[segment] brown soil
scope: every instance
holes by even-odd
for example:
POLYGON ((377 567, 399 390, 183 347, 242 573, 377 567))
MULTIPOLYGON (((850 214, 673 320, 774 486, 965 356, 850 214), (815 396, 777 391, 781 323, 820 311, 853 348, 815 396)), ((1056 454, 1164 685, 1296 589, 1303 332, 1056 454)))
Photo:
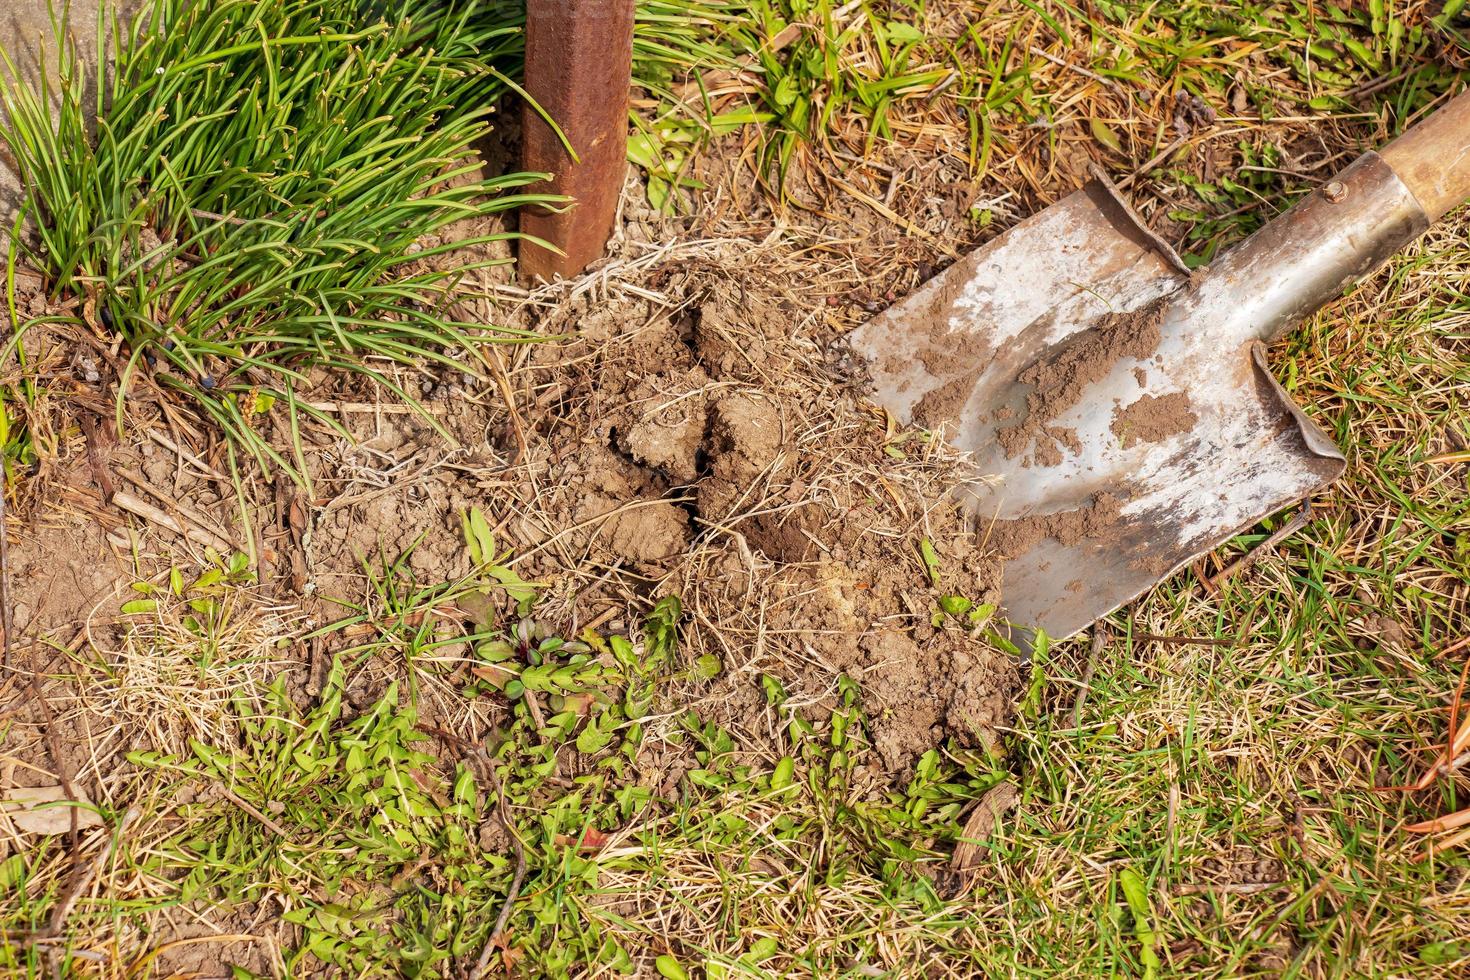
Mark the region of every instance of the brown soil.
POLYGON ((1037 450, 1030 461, 1045 466, 1061 462, 1060 447, 1066 444, 1049 426, 1058 416, 1077 403, 1089 385, 1103 378, 1125 357, 1141 360, 1154 354, 1160 339, 1159 325, 1165 310, 1165 301, 1159 300, 1132 311, 1105 314, 1097 318, 1095 324, 1075 337, 1050 360, 1038 361, 1017 374, 1017 381, 1034 388, 1027 396, 1027 415, 1019 424, 998 429, 997 438, 1008 459, 1020 456, 1034 444, 1037 450))
MULTIPOLYGON (((626 329, 532 352, 525 375, 526 388, 562 393, 532 435, 527 471, 555 477, 524 488, 522 506, 539 509, 543 523, 511 520, 506 543, 535 556, 530 568, 539 580, 560 580, 589 566, 608 570, 609 582, 637 592, 677 592, 701 619, 689 639, 724 662, 724 674, 706 689, 685 691, 698 711, 759 741, 765 712, 758 675, 777 675, 807 712, 830 709, 835 676, 846 673, 861 684, 872 738, 883 763, 881 781, 905 775, 919 754, 952 735, 967 745, 986 743, 1006 716, 1014 681, 1012 666, 979 639, 927 623, 936 597, 916 554, 920 537, 929 536, 945 562, 943 589, 993 599, 994 567, 977 552, 958 508, 945 497, 957 464, 937 448, 928 461, 893 460, 884 454, 884 421, 828 376, 816 358, 817 348, 797 327, 815 297, 794 292, 766 271, 775 257, 690 263, 666 289, 686 299, 684 314, 666 315, 635 296, 611 306, 626 329)), ((575 329, 587 314, 575 303, 544 326, 575 329)), ((594 609, 606 590, 592 588, 574 600, 594 609)))
MULTIPOLYGON (((311 578, 325 595, 350 595, 357 587, 357 556, 415 546, 407 564, 424 582, 452 578, 467 571, 458 513, 472 505, 484 509, 523 577, 551 586, 540 612, 560 629, 595 620, 622 629, 653 596, 678 593, 694 616, 685 633, 689 657, 714 652, 725 668, 716 681, 687 684, 675 705, 742 732, 744 745, 759 746, 769 732, 760 675, 778 676, 805 713, 830 710, 839 673, 859 681, 881 764, 874 785, 905 779, 918 755, 952 735, 964 744, 989 744, 1007 717, 1016 677, 1008 659, 966 632, 934 629, 928 621, 938 594, 953 592, 993 602, 995 572, 947 496, 961 465, 937 445, 920 461, 886 456, 884 419, 824 373, 812 343, 791 329, 808 299, 792 293, 755 260, 686 263, 674 288, 688 301, 684 313, 671 313, 636 295, 591 306, 577 300, 551 313, 541 329, 567 332, 562 343, 534 348, 514 375, 523 405, 541 398, 543 410, 523 417, 528 454, 515 468, 493 462, 505 452, 488 410, 478 423, 480 441, 449 467, 419 473, 410 463, 435 436, 411 416, 357 423, 380 470, 404 474, 366 501, 346 479, 365 482, 363 449, 321 455, 341 462, 317 475, 336 497, 315 523, 311 578), (928 582, 916 547, 927 535, 943 559, 941 593, 928 582)), ((665 766, 650 747, 650 778, 667 779, 681 771, 674 752, 665 766)), ((460 418, 453 423, 468 443, 476 428, 460 418)))
POLYGON ((1115 497, 1106 493, 1097 493, 1087 506, 1072 510, 994 523, 987 541, 988 546, 1003 555, 1014 556, 1025 552, 1042 539, 1051 538, 1066 546, 1074 545, 1084 540, 1102 537, 1113 531, 1119 523, 1121 502, 1115 497))
MULTIPOLYGON (((343 614, 333 599, 362 602, 368 564, 406 552, 404 567, 420 584, 454 579, 469 572, 460 514, 479 506, 522 577, 545 585, 536 615, 557 631, 572 632, 592 621, 607 630, 630 630, 655 597, 677 593, 689 611, 683 638, 688 658, 714 653, 724 670, 715 681, 677 681, 669 709, 689 709, 736 731, 752 752, 772 733, 760 676, 777 676, 806 715, 835 707, 836 678, 845 673, 860 684, 879 761, 871 776, 875 787, 906 779, 918 755, 952 737, 967 745, 990 744, 1008 717, 1016 682, 1013 664, 978 636, 929 624, 939 594, 952 593, 994 602, 996 574, 949 494, 970 473, 962 461, 939 443, 888 454, 886 419, 827 369, 823 352, 842 327, 832 321, 831 286, 796 247, 728 240, 672 251, 666 261, 624 270, 619 264, 647 249, 626 240, 599 295, 552 286, 518 308, 500 305, 495 319, 535 328, 556 341, 520 349, 504 364, 517 412, 505 412, 501 386, 449 371, 411 380, 461 448, 447 452, 442 439, 418 416, 396 412, 342 414, 356 446, 315 427, 306 434, 316 500, 278 483, 265 538, 277 552, 266 579, 297 592, 319 622, 343 614), (941 556, 943 582, 932 586, 917 553, 926 536, 941 556)), ((338 377, 307 396, 322 403, 370 403, 372 390, 338 377)), ((653 733, 647 779, 661 785, 687 768, 653 733)), ((629 237, 659 219, 631 207, 629 237)))
POLYGON ((952 423, 959 418, 982 372, 982 367, 977 367, 972 370, 957 375, 925 394, 914 406, 912 413, 914 422, 937 431, 947 423, 952 423))
MULTIPOLYGON (((12 646, 7 756, 24 762, 0 775, 44 783, 66 770, 81 791, 121 812, 149 777, 125 761, 125 752, 160 748, 135 724, 100 716, 87 697, 87 666, 121 645, 118 603, 132 597, 128 585, 178 565, 189 575, 203 566, 203 547, 110 502, 109 482, 177 516, 181 506, 240 543, 254 538, 264 602, 240 615, 301 611, 314 626, 345 616, 344 602, 375 616, 384 602, 368 579, 402 554, 401 571, 419 587, 458 579, 471 571, 460 523, 465 510, 481 507, 518 573, 543 585, 535 617, 566 636, 588 627, 632 634, 655 598, 676 593, 685 603, 680 640, 684 667, 709 653, 723 668, 712 681, 676 670, 647 729, 637 766, 644 784, 672 798, 695 761, 680 729, 687 710, 730 730, 742 755, 769 764, 785 752, 784 715, 816 718, 839 705, 838 677, 858 683, 874 753, 853 789, 877 795, 909 780, 918 755, 947 741, 999 750, 997 731, 1009 723, 1018 686, 1016 665, 977 633, 930 623, 938 596, 953 593, 995 603, 997 571, 948 494, 972 474, 943 444, 896 438, 887 419, 827 369, 832 341, 933 273, 938 254, 869 210, 836 197, 830 221, 853 241, 836 247, 830 230, 792 228, 774 245, 757 197, 736 209, 742 218, 681 229, 640 207, 642 188, 630 188, 612 259, 596 282, 512 293, 470 311, 491 322, 535 328, 556 342, 495 351, 496 370, 398 372, 396 380, 418 395, 455 443, 360 380, 318 373, 301 396, 325 407, 353 439, 306 419, 300 434, 313 492, 245 471, 250 528, 243 529, 221 437, 141 372, 128 399, 127 438, 107 439, 116 381, 108 351, 87 328, 27 350, 54 400, 24 420, 47 450, 10 515, 12 581, 19 636, 12 646), (941 557, 940 583, 931 583, 917 547, 927 537, 941 557), (779 712, 767 703, 761 680, 777 677, 791 697, 779 712), (56 721, 33 699, 13 707, 33 671, 56 721)), ((439 649, 450 666, 418 669, 422 721, 479 738, 502 722, 503 703, 461 698, 449 648, 439 649)), ((334 640, 294 644, 280 652, 291 696, 304 705, 318 694, 334 640)), ((921 216, 955 248, 972 229, 955 175, 930 167, 931 187, 912 185, 920 201, 945 188, 944 214, 921 216)), ((158 961, 168 971, 194 972, 227 959, 268 972, 258 944, 173 949, 158 961)), ((406 665, 393 651, 371 659, 350 681, 345 701, 362 711, 406 665)), ((201 918, 233 933, 267 936, 271 908, 248 902, 201 918)), ((289 457, 292 435, 276 412, 257 421, 261 432, 289 457)), ((53 312, 42 296, 21 296, 21 307, 38 316, 53 312)), ((508 600, 485 612, 506 625, 514 615, 508 600)), ((189 923, 160 929, 168 940, 192 935, 189 923)))
MULTIPOLYGON (((765 243, 704 232, 657 263, 632 261, 679 234, 633 206, 599 293, 550 286, 527 302, 479 306, 486 320, 535 328, 555 341, 499 351, 503 382, 439 368, 402 376, 458 446, 357 379, 320 375, 302 397, 331 409, 354 441, 308 421, 300 435, 314 487, 311 498, 284 479, 247 481, 263 586, 320 624, 344 615, 343 602, 374 607, 369 571, 403 554, 402 569, 421 585, 456 579, 470 572, 460 515, 479 506, 523 579, 544 584, 536 615, 556 630, 634 630, 639 617, 658 596, 678 593, 687 608, 683 647, 690 660, 712 652, 724 665, 715 681, 675 680, 669 710, 689 709, 734 730, 749 751, 776 744, 760 677, 779 677, 798 711, 811 716, 834 708, 839 674, 859 682, 877 757, 870 781, 875 789, 906 780, 918 755, 952 737, 967 745, 991 744, 1008 716, 1017 681, 1013 663, 979 636, 929 623, 939 594, 956 593, 994 603, 997 574, 949 493, 972 474, 943 444, 908 442, 892 453, 887 419, 828 369, 824 350, 863 316, 843 275, 867 262, 834 256, 830 272, 796 241, 765 243), (942 558, 941 584, 932 584, 917 552, 926 536, 942 558)), ((122 444, 90 438, 68 418, 50 427, 68 433, 48 458, 34 513, 60 530, 22 532, 12 556, 18 613, 31 634, 70 638, 92 611, 94 637, 105 645, 109 623, 140 571, 199 561, 200 547, 155 524, 130 517, 108 503, 96 474, 140 495, 155 491, 243 541, 222 443, 207 427, 193 428, 142 375, 122 444), (182 447, 183 455, 146 438, 149 431, 182 447), (117 478, 123 470, 140 475, 148 491, 117 478), (73 502, 66 515, 53 510, 57 499, 73 502)), ((106 356, 81 337, 61 340, 38 363, 72 381, 65 412, 81 401, 105 419, 113 396, 106 356)), ((317 641, 300 653, 290 689, 304 699, 315 693, 328 651, 317 641)), ((421 706, 426 721, 464 722, 449 683, 421 706)), ((364 705, 401 663, 384 663, 347 700, 364 705)), ((677 776, 683 751, 670 751, 666 767, 650 756, 650 781, 677 776)), ((262 430, 289 454, 291 433, 271 417, 262 430)), ((498 709, 487 703, 471 710, 487 724, 498 709)), ((843 221, 877 220, 859 211, 843 221)))
POLYGON ((916 403, 912 413, 913 421, 935 431, 957 420, 986 364, 990 352, 984 340, 972 332, 951 330, 949 324, 956 302, 969 282, 964 275, 941 276, 926 287, 929 297, 921 312, 912 318, 914 323, 928 325, 927 335, 918 346, 917 357, 932 375, 946 380, 916 403))
POLYGON ((1110 426, 1111 430, 1121 441, 1124 448, 1140 443, 1156 443, 1181 432, 1188 431, 1198 422, 1198 417, 1191 409, 1191 403, 1186 393, 1176 392, 1160 396, 1144 395, 1128 406, 1116 408, 1110 426))

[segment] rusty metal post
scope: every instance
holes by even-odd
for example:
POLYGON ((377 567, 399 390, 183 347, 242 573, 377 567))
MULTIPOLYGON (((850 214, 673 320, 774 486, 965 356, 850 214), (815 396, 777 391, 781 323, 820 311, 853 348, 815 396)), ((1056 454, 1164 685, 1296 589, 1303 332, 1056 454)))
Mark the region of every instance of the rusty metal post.
POLYGON ((529 104, 523 111, 523 169, 554 174, 553 178, 528 190, 568 195, 576 201, 559 215, 536 205, 522 210, 521 231, 552 243, 566 253, 562 256, 526 240, 520 246, 519 267, 522 278, 576 275, 602 254, 613 223, 626 169, 628 114, 630 98, 634 0, 527 0, 525 87, 533 100, 562 128, 579 159, 574 161, 556 133, 529 104))

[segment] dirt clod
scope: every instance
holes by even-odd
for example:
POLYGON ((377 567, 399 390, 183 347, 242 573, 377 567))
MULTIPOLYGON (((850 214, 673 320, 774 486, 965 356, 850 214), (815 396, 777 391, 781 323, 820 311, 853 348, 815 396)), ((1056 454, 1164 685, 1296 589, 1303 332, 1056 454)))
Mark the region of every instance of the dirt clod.
POLYGON ((748 393, 736 392, 720 399, 714 406, 713 425, 709 447, 713 457, 713 472, 715 477, 734 482, 752 480, 778 462, 786 435, 783 431, 781 415, 774 402, 748 393))
POLYGON ((622 451, 635 461, 658 470, 676 484, 692 482, 697 476, 697 456, 707 425, 706 399, 701 389, 708 380, 702 369, 694 367, 677 378, 666 376, 646 380, 630 393, 635 407, 629 411, 627 425, 617 428, 617 440, 622 451), (670 390, 680 390, 686 393, 685 397, 671 398, 664 394, 670 390))
POLYGON ((573 515, 579 523, 592 523, 601 518, 601 545, 614 556, 636 562, 652 562, 678 555, 688 547, 690 537, 689 516, 672 503, 657 500, 644 502, 642 507, 626 507, 616 499, 601 495, 592 495, 585 498, 573 515))
POLYGON ((952 423, 958 419, 980 376, 982 370, 976 369, 959 374, 925 394, 915 405, 912 412, 915 422, 936 430, 946 423, 952 423))
POLYGON ((1034 443, 1037 448, 1036 463, 1053 466, 1060 461, 1060 447, 1066 444, 1048 429, 1049 425, 1080 400, 1088 386, 1107 376, 1118 362, 1126 358, 1142 360, 1152 355, 1160 342, 1160 324, 1166 308, 1162 298, 1132 311, 1104 314, 1087 330, 1080 333, 1053 358, 1032 364, 1017 374, 1017 381, 1034 388, 1027 396, 1027 415, 1020 423, 997 430, 997 438, 1008 459, 1023 455, 1034 443))
POLYGON ((1066 546, 1071 546, 1088 539, 1104 538, 1115 530, 1121 519, 1121 502, 1109 493, 1097 493, 1085 507, 1055 513, 1029 516, 1021 519, 995 522, 988 542, 997 552, 1009 556, 1014 556, 1025 552, 1042 539, 1051 538, 1066 546))
POLYGON ((1125 448, 1140 443, 1156 443, 1192 428, 1198 421, 1198 416, 1192 411, 1189 396, 1181 391, 1160 396, 1144 395, 1127 406, 1115 409, 1110 428, 1125 448))

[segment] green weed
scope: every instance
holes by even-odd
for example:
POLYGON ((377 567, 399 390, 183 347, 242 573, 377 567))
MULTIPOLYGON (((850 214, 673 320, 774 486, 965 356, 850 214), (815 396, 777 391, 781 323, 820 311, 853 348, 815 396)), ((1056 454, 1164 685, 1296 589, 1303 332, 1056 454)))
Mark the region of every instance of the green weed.
POLYGON ((630 156, 650 172, 650 197, 657 206, 673 206, 673 189, 698 187, 683 174, 690 156, 711 139, 750 127, 758 134, 757 170, 779 188, 798 153, 807 146, 829 147, 835 134, 846 129, 850 119, 862 119, 866 131, 859 144, 890 138, 889 115, 897 100, 928 92, 949 75, 948 68, 934 63, 928 37, 915 23, 924 20, 923 0, 909 0, 892 8, 876 3, 843 4, 827 0, 752 0, 711 5, 714 9, 680 3, 666 6, 700 8, 713 29, 702 47, 684 46, 683 55, 698 54, 680 66, 689 77, 677 97, 658 84, 650 87, 664 97, 664 104, 652 119, 634 118, 640 131, 630 156), (716 109, 699 73, 713 68, 748 75, 756 81, 745 104, 716 109))
MULTIPOLYGON (((290 931, 281 963, 290 975, 330 968, 365 976, 451 977, 479 960, 534 977, 598 969, 629 976, 641 969, 724 976, 839 970, 852 961, 891 962, 884 922, 923 923, 915 938, 955 955, 968 941, 965 920, 947 900, 943 848, 958 838, 970 803, 1008 775, 993 759, 952 747, 924 755, 908 788, 874 793, 865 774, 870 752, 854 682, 842 679, 836 710, 818 720, 792 705, 774 677, 762 685, 783 730, 773 757, 750 758, 723 728, 666 703, 668 682, 718 674, 713 657, 685 663, 680 653, 681 603, 669 596, 655 604, 636 634, 563 637, 510 606, 506 618, 458 635, 461 696, 502 706, 502 721, 484 741, 468 741, 421 719, 415 684, 388 683, 365 710, 352 709, 346 692, 362 684, 353 662, 368 645, 393 660, 402 644, 393 630, 342 648, 312 708, 292 701, 284 674, 265 684, 258 671, 235 675, 223 718, 206 712, 183 734, 126 755, 140 775, 122 787, 105 816, 112 825, 147 811, 147 831, 121 836, 113 863, 117 876, 72 916, 59 949, 90 956, 98 929, 133 936, 132 963, 148 963, 166 951, 147 941, 154 916, 166 910, 280 908, 290 931), (757 907, 774 897, 802 895, 799 928, 789 934, 757 907), (851 928, 815 939, 809 929, 840 902, 851 928), (517 873, 518 853, 526 864, 503 934, 484 952, 517 873), (651 775, 675 757, 683 774, 671 795, 651 775), (672 902, 685 921, 674 934, 660 925, 672 902), (784 883, 773 893, 769 879, 778 866, 784 883)), ((128 618, 156 642, 164 635, 145 625, 160 616, 193 623, 167 642, 178 664, 242 661, 220 647, 232 595, 249 575, 237 559, 145 591, 128 618)), ((27 865, 11 869, 20 887, 33 889, 23 916, 44 924, 59 898, 53 875, 66 858, 32 848, 27 865)), ((463 614, 442 601, 465 587, 456 583, 437 589, 401 585, 400 593, 438 596, 417 608, 442 626, 463 614)), ((341 645, 356 619, 323 632, 341 645)), ((29 954, 16 945, 6 963, 19 968, 29 954)), ((494 574, 481 570, 476 581, 495 589, 494 574)), ((468 534, 482 546, 472 514, 468 534)))

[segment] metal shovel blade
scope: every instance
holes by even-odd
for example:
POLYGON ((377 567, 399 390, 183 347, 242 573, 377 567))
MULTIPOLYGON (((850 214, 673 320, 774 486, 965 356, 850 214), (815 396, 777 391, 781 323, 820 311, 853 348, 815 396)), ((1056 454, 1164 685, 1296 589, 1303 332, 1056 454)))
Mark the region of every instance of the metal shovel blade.
POLYGON ((1370 152, 1332 182, 1201 272, 1190 273, 1167 246, 1149 234, 1107 182, 1097 180, 969 254, 906 300, 854 331, 851 346, 866 360, 876 399, 901 421, 943 432, 952 444, 972 455, 978 479, 963 489, 982 536, 1003 556, 1003 611, 1010 622, 1065 638, 1139 595, 1164 577, 1271 513, 1318 490, 1343 472, 1344 460, 1327 435, 1297 409, 1266 368, 1262 342, 1342 291, 1428 225, 1413 197, 1384 162, 1370 152))

